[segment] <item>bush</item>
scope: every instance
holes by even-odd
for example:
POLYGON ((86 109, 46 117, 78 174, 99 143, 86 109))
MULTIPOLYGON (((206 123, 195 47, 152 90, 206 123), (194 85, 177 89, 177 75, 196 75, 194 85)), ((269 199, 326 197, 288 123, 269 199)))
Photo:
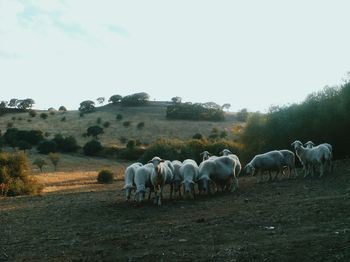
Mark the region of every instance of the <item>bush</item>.
POLYGON ((121 121, 123 118, 124 117, 120 114, 117 114, 116 119, 116 120, 121 121))
POLYGON ((203 138, 203 137, 200 133, 196 133, 195 136, 194 134, 192 138, 194 139, 198 139, 199 140, 203 138))
POLYGON ((66 121, 66 117, 65 116, 61 118, 61 121, 64 122, 66 121))
POLYGON ((139 130, 143 128, 144 128, 145 124, 144 122, 141 122, 137 124, 137 129, 139 129, 139 130))
POLYGON ((29 115, 32 117, 36 117, 37 113, 35 110, 29 110, 29 115))
POLYGON ((193 104, 189 103, 178 103, 167 106, 166 116, 168 119, 172 119, 195 120, 218 121, 222 121, 225 119, 224 115, 224 111, 219 107, 212 106, 211 103, 203 103, 205 104, 197 103, 193 104))
POLYGON ((96 122, 99 126, 102 122, 102 121, 101 117, 98 117, 96 121, 96 122))
POLYGON ((123 124, 124 127, 129 127, 131 123, 131 121, 124 121, 123 124))
POLYGON ((105 169, 101 170, 98 174, 97 179, 98 183, 113 183, 114 178, 114 174, 111 170, 105 169))
POLYGON ((40 117, 45 120, 46 119, 48 118, 48 114, 44 113, 42 113, 41 112, 40 117))
POLYGON ((95 140, 92 140, 88 142, 83 146, 83 151, 85 155, 91 156, 95 156, 99 154, 102 150, 103 148, 100 142, 95 140))
POLYGON ((54 141, 56 143, 56 147, 57 151, 62 152, 66 152, 64 153, 71 152, 75 152, 79 149, 79 145, 77 143, 76 139, 72 136, 64 137, 63 135, 59 134, 58 134, 51 140, 54 141))
POLYGON ((127 148, 129 149, 133 149, 136 145, 136 144, 135 140, 129 140, 126 145, 127 148))
POLYGON ((29 177, 28 167, 29 165, 28 160, 25 154, 16 154, 0 153, 0 184, 3 183, 5 189, 4 194, 8 196, 13 196, 27 194, 35 194, 40 192, 43 188, 43 186, 38 184, 35 180, 29 177))
POLYGON ((8 122, 7 124, 7 128, 13 128, 14 124, 12 122, 8 122))
POLYGON ((40 142, 37 147, 38 152, 42 154, 46 154, 53 153, 57 151, 57 146, 55 142, 51 140, 44 140, 40 142))
POLYGON ((110 122, 106 121, 107 122, 104 122, 103 126, 104 128, 108 128, 110 126, 110 122))

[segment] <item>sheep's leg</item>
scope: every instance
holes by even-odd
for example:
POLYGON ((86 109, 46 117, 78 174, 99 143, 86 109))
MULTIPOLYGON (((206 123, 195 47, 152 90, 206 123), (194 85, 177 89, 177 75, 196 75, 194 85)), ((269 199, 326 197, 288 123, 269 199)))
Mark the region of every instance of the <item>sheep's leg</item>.
POLYGON ((237 190, 238 188, 238 180, 236 176, 234 176, 232 180, 231 192, 233 192, 237 190))
POLYGON ((173 197, 173 193, 174 187, 172 182, 170 185, 170 198, 172 201, 173 197))
POLYGON ((323 176, 324 172, 324 165, 322 162, 320 165, 320 174, 319 178, 321 178, 323 176))

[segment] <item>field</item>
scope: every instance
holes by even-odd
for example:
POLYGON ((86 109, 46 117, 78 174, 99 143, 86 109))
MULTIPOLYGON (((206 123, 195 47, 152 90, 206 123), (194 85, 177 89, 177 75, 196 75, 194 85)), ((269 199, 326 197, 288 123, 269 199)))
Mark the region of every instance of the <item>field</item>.
MULTIPOLYGON (((40 196, 26 196, 10 198, 0 198, 0 223, 1 227, 0 248, 0 261, 350 261, 350 159, 336 162, 334 173, 321 179, 315 178, 289 180, 284 177, 279 181, 256 184, 256 177, 241 177, 239 190, 231 194, 217 194, 210 196, 201 196, 195 200, 169 200, 167 192, 163 206, 159 208, 148 202, 140 205, 124 202, 122 189, 123 182, 120 175, 113 184, 102 185, 95 182, 97 168, 93 171, 93 165, 87 167, 85 161, 77 159, 75 170, 82 166, 86 166, 81 171, 69 171, 67 167, 55 173, 34 174, 47 187, 40 196)), ((115 170, 121 169, 126 163, 101 162, 99 166, 109 166, 115 170)))

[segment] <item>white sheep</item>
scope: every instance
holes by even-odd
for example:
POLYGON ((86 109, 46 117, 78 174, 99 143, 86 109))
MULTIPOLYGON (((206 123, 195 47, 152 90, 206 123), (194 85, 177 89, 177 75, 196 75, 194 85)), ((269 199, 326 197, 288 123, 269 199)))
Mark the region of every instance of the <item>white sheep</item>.
POLYGON ((153 190, 153 186, 151 182, 151 175, 153 171, 154 167, 152 163, 145 164, 147 165, 142 166, 137 169, 134 177, 134 181, 136 188, 135 198, 137 202, 141 202, 144 200, 146 191, 148 187, 149 189, 149 193, 148 200, 150 200, 151 193, 153 190))
POLYGON ((165 185, 167 184, 171 185, 173 180, 173 174, 167 163, 162 159, 158 157, 154 157, 153 159, 148 162, 153 164, 153 168, 150 179, 154 189, 156 198, 155 203, 159 206, 160 206, 162 201, 163 195, 163 190, 165 185))
POLYGON ((210 193, 210 182, 213 181, 217 185, 217 189, 220 186, 222 190, 230 191, 232 192, 238 189, 238 180, 235 173, 236 167, 236 163, 233 158, 226 156, 222 156, 214 159, 209 159, 205 161, 200 164, 199 169, 198 187, 200 192, 203 191, 206 193, 210 193))
MULTIPOLYGON (((330 151, 331 155, 330 166, 329 165, 330 171, 333 171, 333 161, 332 163, 333 157, 333 148, 331 144, 327 143, 323 143, 319 145, 325 145, 330 151)), ((316 145, 311 141, 309 141, 304 144, 306 148, 312 148, 316 145)))
POLYGON ((194 160, 190 159, 185 159, 187 160, 184 160, 181 167, 180 168, 180 174, 183 179, 182 184, 183 184, 184 196, 188 197, 189 196, 191 195, 194 200, 195 196, 195 190, 194 186, 196 181, 197 181, 199 173, 199 168, 197 164, 194 160))
POLYGON ((178 193, 178 196, 181 197, 181 187, 183 179, 181 176, 180 171, 180 167, 182 166, 182 162, 178 160, 173 160, 172 163, 174 168, 173 175, 174 193, 174 194, 178 193))
POLYGON ((272 178, 271 175, 271 171, 277 171, 275 178, 281 172, 283 172, 284 161, 284 157, 280 151, 274 150, 275 151, 270 151, 263 154, 259 154, 255 156, 254 157, 245 167, 245 172, 248 174, 255 175, 256 171, 260 173, 261 179, 260 181, 264 180, 263 179, 263 172, 268 170, 269 174, 269 180, 273 179, 272 178))
POLYGON ((284 149, 285 150, 279 150, 282 154, 284 158, 284 166, 288 168, 289 174, 288 178, 290 179, 292 175, 293 172, 294 174, 295 179, 298 175, 295 166, 295 155, 292 151, 284 149))
POLYGON ((202 161, 204 161, 208 159, 210 159, 208 158, 212 155, 207 151, 202 151, 204 152, 200 153, 200 156, 202 156, 202 161))
POLYGON ((233 154, 230 150, 226 149, 224 149, 219 153, 224 156, 228 156, 232 158, 236 161, 236 168, 235 173, 237 177, 238 177, 241 171, 242 167, 239 159, 237 155, 233 154))
POLYGON ((128 166, 125 171, 124 180, 124 185, 123 190, 125 190, 125 193, 126 201, 129 201, 130 199, 131 193, 135 188, 134 177, 137 170, 139 168, 143 165, 142 164, 138 162, 137 162, 128 166))
POLYGON ((296 154, 298 157, 303 166, 305 174, 304 175, 304 179, 310 172, 310 168, 311 170, 311 175, 315 174, 314 173, 314 167, 320 167, 320 176, 321 178, 324 174, 324 166, 331 163, 331 153, 327 146, 323 145, 322 144, 314 147, 310 148, 303 147, 303 145, 300 141, 296 140, 291 145, 294 147, 296 154))

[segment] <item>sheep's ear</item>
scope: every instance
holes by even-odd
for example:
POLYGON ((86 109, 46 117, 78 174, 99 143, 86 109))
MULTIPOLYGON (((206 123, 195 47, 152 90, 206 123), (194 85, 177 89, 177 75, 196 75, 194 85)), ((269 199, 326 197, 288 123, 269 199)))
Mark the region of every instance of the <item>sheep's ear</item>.
POLYGON ((160 162, 165 162, 165 160, 163 159, 161 159, 160 162))
POLYGON ((153 163, 152 160, 150 160, 146 163, 153 163))

